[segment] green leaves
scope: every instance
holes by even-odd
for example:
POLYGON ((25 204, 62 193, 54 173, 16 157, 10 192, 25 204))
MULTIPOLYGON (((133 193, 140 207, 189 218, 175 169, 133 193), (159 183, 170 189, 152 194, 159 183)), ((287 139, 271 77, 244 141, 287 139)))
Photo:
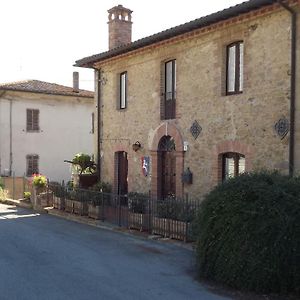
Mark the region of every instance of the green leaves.
POLYGON ((197 257, 200 275, 204 277, 218 281, 239 289, 250 290, 257 292, 293 293, 300 294, 300 182, 299 178, 291 178, 275 172, 261 172, 257 173, 245 174, 229 180, 218 186, 208 194, 202 203, 197 218, 197 223, 195 227, 197 231, 197 257))

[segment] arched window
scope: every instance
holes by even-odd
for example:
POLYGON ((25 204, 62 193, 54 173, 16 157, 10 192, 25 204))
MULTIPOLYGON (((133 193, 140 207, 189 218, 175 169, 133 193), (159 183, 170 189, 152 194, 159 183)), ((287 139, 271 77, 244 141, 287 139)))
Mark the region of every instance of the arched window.
POLYGON ((229 153, 223 153, 222 156, 222 179, 223 181, 236 176, 245 172, 245 156, 239 153, 231 152, 227 152, 229 153))

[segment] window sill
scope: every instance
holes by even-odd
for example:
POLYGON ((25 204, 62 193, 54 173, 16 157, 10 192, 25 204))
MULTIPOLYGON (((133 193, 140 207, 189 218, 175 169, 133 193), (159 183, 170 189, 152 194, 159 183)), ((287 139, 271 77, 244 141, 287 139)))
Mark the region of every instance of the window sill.
POLYGON ((27 133, 38 133, 42 131, 39 129, 37 130, 26 130, 27 133))
POLYGON ((238 91, 240 92, 225 92, 227 93, 223 96, 230 96, 243 94, 243 91, 238 91))

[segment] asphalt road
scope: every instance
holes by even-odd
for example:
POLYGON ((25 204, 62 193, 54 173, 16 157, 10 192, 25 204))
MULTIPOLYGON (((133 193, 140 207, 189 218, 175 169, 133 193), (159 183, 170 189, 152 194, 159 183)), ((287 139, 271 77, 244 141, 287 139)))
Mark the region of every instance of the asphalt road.
POLYGON ((174 300, 179 299, 223 300, 228 298, 211 293, 195 279, 194 258, 192 252, 176 245, 149 240, 112 231, 92 227, 72 222, 48 215, 40 215, 28 210, 0 204, 0 300, 29 299, 117 299, 170 299, 174 300))

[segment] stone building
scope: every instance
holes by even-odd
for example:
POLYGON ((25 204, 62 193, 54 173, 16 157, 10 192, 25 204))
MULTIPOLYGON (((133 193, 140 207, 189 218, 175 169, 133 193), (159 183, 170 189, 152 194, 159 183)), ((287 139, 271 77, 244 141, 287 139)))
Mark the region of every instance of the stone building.
POLYGON ((113 183, 116 192, 125 193, 129 191, 150 192, 153 197, 165 197, 171 194, 181 197, 187 194, 194 198, 200 197, 217 184, 240 173, 257 169, 278 169, 285 173, 296 174, 300 168, 300 117, 298 109, 300 104, 299 85, 299 59, 300 51, 299 38, 300 32, 299 1, 252 0, 136 41, 131 42, 132 11, 120 5, 109 10, 109 51, 77 60, 76 66, 95 69, 98 132, 95 136, 95 149, 102 180, 113 183))
POLYGON ((93 149, 93 136, 92 119, 94 107, 94 93, 80 89, 78 83, 78 72, 74 73, 74 87, 69 87, 37 80, 30 80, 12 83, 0 84, 0 176, 12 176, 21 177, 25 175, 29 177, 34 173, 40 173, 45 175, 52 181, 67 181, 71 180, 70 164, 64 163, 64 159, 70 160, 79 152, 91 153, 93 149))

